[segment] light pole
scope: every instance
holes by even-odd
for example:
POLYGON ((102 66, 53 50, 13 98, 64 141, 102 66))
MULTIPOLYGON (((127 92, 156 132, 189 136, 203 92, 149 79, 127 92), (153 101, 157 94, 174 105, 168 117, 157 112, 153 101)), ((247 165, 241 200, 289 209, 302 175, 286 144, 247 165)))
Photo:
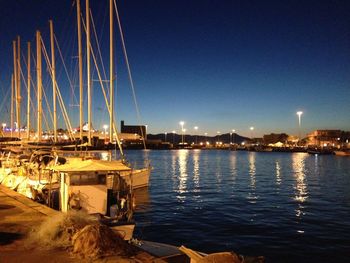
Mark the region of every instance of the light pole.
POLYGON ((107 130, 109 126, 107 125, 103 125, 104 131, 104 140, 106 144, 106 138, 107 130))
MULTIPOLYGON (((232 129, 232 132, 233 136, 234 136, 235 136, 235 130, 236 129, 232 129)), ((236 137, 234 137, 233 138, 233 143, 235 143, 235 138, 236 137)))
POLYGON ((304 113, 302 111, 298 111, 296 114, 298 115, 298 119, 299 129, 299 140, 298 141, 302 140, 301 139, 301 115, 304 113))
POLYGON ((252 141, 253 139, 253 133, 254 127, 250 127, 251 134, 250 135, 252 141))
POLYGON ((205 137, 205 144, 207 147, 207 134, 209 133, 204 133, 205 137))
POLYGON ((230 146, 232 143, 232 132, 230 132, 230 146))
POLYGON ((182 146, 184 142, 184 137, 183 132, 184 134, 184 128, 183 127, 185 123, 184 121, 180 121, 179 124, 181 125, 182 137, 182 146))
POLYGON ((185 138, 185 134, 184 134, 186 131, 186 129, 183 129, 183 145, 186 141, 185 138))
POLYGON ((218 136, 217 146, 219 145, 220 137, 220 133, 222 132, 218 131, 217 132, 218 136))
POLYGON ((167 142, 167 132, 163 133, 165 134, 165 142, 167 142))
POLYGON ((194 127, 195 133, 195 142, 197 146, 197 134, 198 126, 196 126, 194 127))
POLYGON ((173 146, 174 144, 174 139, 176 131, 174 129, 172 132, 173 135, 172 136, 173 146))

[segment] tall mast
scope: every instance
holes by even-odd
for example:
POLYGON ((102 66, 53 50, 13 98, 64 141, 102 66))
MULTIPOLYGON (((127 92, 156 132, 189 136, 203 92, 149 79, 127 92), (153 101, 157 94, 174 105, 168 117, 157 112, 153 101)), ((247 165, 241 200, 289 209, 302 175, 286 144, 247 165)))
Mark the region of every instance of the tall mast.
POLYGON ((110 106, 109 104, 110 112, 110 142, 113 142, 113 129, 114 111, 114 89, 113 85, 114 79, 114 61, 113 56, 114 58, 113 45, 113 10, 113 0, 110 0, 110 4, 109 8, 110 14, 110 106))
POLYGON ((18 136, 18 138, 21 138, 21 97, 21 72, 20 53, 20 36, 17 36, 17 102, 16 106, 17 118, 18 136))
POLYGON ((27 42, 27 47, 28 51, 27 58, 27 139, 30 140, 30 127, 31 129, 30 122, 30 107, 31 89, 30 91, 31 83, 31 72, 30 74, 31 66, 31 58, 30 60, 31 52, 31 46, 30 42, 27 42))
POLYGON ((54 41, 53 23, 52 20, 49 20, 50 29, 50 33, 51 51, 51 63, 52 75, 53 95, 53 110, 54 114, 53 118, 54 136, 54 142, 57 142, 57 116, 56 97, 56 79, 55 60, 54 41))
POLYGON ((36 45, 37 51, 36 49, 37 55, 37 94, 38 118, 37 127, 38 139, 39 143, 41 141, 42 131, 42 73, 41 62, 42 64, 41 57, 41 36, 40 31, 36 31, 36 45))
POLYGON ((13 132, 14 116, 14 95, 15 85, 15 81, 14 77, 15 73, 11 75, 11 117, 10 115, 11 121, 10 119, 11 125, 10 123, 11 131, 11 139, 13 136, 13 132))
MULTIPOLYGON (((17 76, 18 78, 17 69, 17 54, 16 41, 13 41, 13 52, 14 72, 12 78, 13 78, 12 89, 12 101, 11 99, 12 106, 11 119, 12 117, 11 126, 11 137, 13 136, 14 120, 13 122, 14 116, 14 107, 13 103, 15 99, 15 97, 17 98, 17 83, 18 85, 17 76)), ((17 100, 16 101, 16 111, 17 109, 17 100)), ((17 111, 16 112, 18 115, 17 111)))
POLYGON ((82 141, 83 137, 83 83, 82 64, 82 52, 81 33, 81 20, 80 16, 81 12, 80 7, 80 0, 77 0, 77 19, 78 39, 78 49, 79 69, 79 82, 80 102, 80 114, 79 112, 80 120, 80 138, 82 141))
POLYGON ((88 107, 88 144, 91 145, 91 129, 92 125, 91 102, 91 86, 90 67, 90 15, 89 0, 86 0, 86 38, 87 58, 87 87, 88 107))

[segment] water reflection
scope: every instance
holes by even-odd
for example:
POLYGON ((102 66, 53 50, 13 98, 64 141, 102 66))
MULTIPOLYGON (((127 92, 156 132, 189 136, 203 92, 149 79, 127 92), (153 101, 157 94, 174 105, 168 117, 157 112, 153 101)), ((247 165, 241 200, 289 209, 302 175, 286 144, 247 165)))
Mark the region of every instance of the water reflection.
POLYGON ((255 190, 256 186, 256 174, 255 157, 255 153, 253 152, 252 151, 249 155, 249 169, 250 181, 250 185, 252 190, 255 190))
POLYGON ((235 181, 235 180, 237 176, 237 166, 236 168, 237 159, 236 154, 231 154, 230 159, 230 165, 231 173, 233 181, 235 181))
POLYGON ((200 150, 195 150, 193 154, 193 180, 195 189, 193 190, 196 192, 200 192, 199 186, 199 182, 200 176, 199 178, 200 173, 199 164, 200 164, 199 160, 200 156, 200 150))
POLYGON ((186 197, 183 195, 182 194, 187 192, 187 178, 188 180, 187 166, 189 151, 190 150, 179 150, 178 152, 178 156, 179 174, 178 178, 179 180, 179 184, 177 192, 180 194, 176 196, 178 199, 184 201, 186 197))
POLYGON ((275 163, 276 179, 276 184, 279 185, 280 185, 282 181, 281 176, 281 169, 279 161, 277 160, 275 163))
POLYGON ((150 211, 150 198, 148 186, 143 188, 134 190, 135 204, 136 206, 135 211, 140 212, 146 212, 150 211))
POLYGON ((298 208, 296 210, 296 216, 299 217, 305 215, 304 208, 305 208, 303 204, 307 200, 308 196, 306 177, 306 175, 305 162, 308 155, 303 153, 296 153, 292 155, 292 166, 294 174, 296 184, 294 188, 296 190, 294 199, 296 200, 298 204, 298 208))
POLYGON ((248 199, 250 200, 250 203, 256 203, 256 201, 258 198, 255 191, 256 189, 256 173, 255 156, 255 152, 250 152, 249 155, 249 170, 250 182, 250 186, 251 190, 248 195, 248 199))
POLYGON ((216 158, 215 175, 217 179, 217 186, 219 189, 217 190, 221 191, 220 190, 222 179, 222 162, 221 164, 222 160, 221 155, 217 155, 216 158))

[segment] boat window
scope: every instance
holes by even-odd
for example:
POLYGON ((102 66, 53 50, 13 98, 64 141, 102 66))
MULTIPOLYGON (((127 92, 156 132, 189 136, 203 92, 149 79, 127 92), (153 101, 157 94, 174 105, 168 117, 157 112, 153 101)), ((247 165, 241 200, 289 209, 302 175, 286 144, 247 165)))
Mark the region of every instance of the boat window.
POLYGON ((105 174, 91 173, 85 173, 83 174, 71 174, 70 177, 70 185, 105 185, 106 183, 106 176, 105 174))

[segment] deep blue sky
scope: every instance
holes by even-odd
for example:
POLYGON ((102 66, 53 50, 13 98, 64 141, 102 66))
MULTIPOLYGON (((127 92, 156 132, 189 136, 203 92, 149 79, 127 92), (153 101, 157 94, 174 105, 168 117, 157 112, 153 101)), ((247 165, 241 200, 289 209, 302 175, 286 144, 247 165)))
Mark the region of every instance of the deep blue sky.
MULTIPOLYGON (((302 109, 302 134, 317 129, 337 129, 350 130, 349 114, 350 110, 350 1, 271 1, 157 0, 130 0, 117 2, 121 17, 141 114, 141 122, 147 124, 150 133, 180 131, 179 121, 185 121, 185 127, 189 133, 194 133, 193 126, 199 126, 198 133, 215 135, 217 131, 224 133, 235 129, 237 133, 250 136, 249 126, 255 126, 253 137, 272 132, 283 132, 298 135, 298 120, 295 112, 302 109)), ((43 0, 0 1, 0 97, 4 97, 10 84, 9 77, 12 67, 12 41, 17 35, 21 36, 23 48, 26 41, 34 41, 35 29, 41 29, 48 51, 48 19, 53 18, 57 37, 64 54, 69 73, 77 86, 76 59, 72 58, 77 54, 75 8, 71 1, 43 0)), ((126 124, 138 123, 124 64, 118 62, 117 118, 125 120, 126 124)), ((108 16, 108 0, 90 0, 93 13, 99 36, 108 77, 108 16)), ((93 103, 95 128, 100 129, 104 123, 108 123, 107 115, 98 83, 94 81, 94 98, 93 103)), ((78 124, 76 108, 67 105, 76 103, 63 73, 59 81, 60 89, 66 96, 66 104, 69 109, 74 127, 78 124)), ((1 118, 6 120, 9 107, 8 103, 0 102, 1 118)), ((117 59, 122 62, 120 43, 117 43, 117 59)), ((49 89, 51 84, 47 76, 44 86, 49 89)), ((95 72, 92 79, 98 79, 95 72)))

